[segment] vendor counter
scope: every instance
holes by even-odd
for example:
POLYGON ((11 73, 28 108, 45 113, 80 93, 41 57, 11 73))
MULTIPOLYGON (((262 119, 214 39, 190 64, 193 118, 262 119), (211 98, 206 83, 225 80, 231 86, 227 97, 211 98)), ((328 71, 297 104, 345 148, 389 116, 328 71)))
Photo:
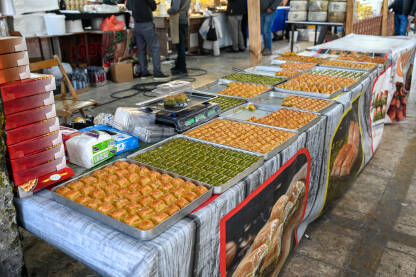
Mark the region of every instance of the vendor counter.
MULTIPOLYGON (((264 224, 271 224, 273 211, 279 201, 287 197, 292 198, 297 188, 298 193, 294 200, 294 210, 281 225, 281 256, 272 258, 271 266, 264 270, 273 270, 274 274, 278 274, 293 247, 302 237, 308 225, 322 213, 328 202, 333 201, 353 182, 359 173, 371 159, 383 132, 375 132, 376 124, 371 120, 374 103, 374 88, 378 89, 381 79, 390 84, 391 70, 397 63, 393 61, 393 65, 384 68, 379 67, 370 73, 354 88, 339 95, 330 107, 321 113, 313 125, 296 135, 296 139, 276 155, 267 160, 251 174, 221 194, 212 196, 207 202, 154 239, 146 241, 137 240, 118 231, 94 219, 79 213, 54 201, 50 191, 46 190, 24 199, 15 199, 19 222, 22 227, 68 254, 104 276, 230 276, 239 270, 239 264, 244 262, 244 254, 256 235, 264 224), (347 144, 354 148, 353 161, 348 168, 336 169, 336 161, 347 144), (235 254, 229 258, 226 254, 229 246, 235 247, 235 254)), ((259 102, 272 104, 275 99, 266 94, 259 102)))
MULTIPOLYGON (((186 39, 186 43, 188 52, 193 53, 199 53, 202 46, 202 39, 199 33, 199 30, 205 20, 210 18, 207 16, 192 14, 189 18, 189 22, 188 33, 186 39)), ((159 16, 155 15, 154 20, 155 25, 160 41, 160 51, 161 55, 167 57, 170 50, 174 49, 169 38, 170 37, 169 16, 159 16)), ((221 27, 222 37, 219 41, 220 48, 227 47, 232 45, 231 37, 230 37, 227 17, 225 13, 215 13, 214 15, 219 21, 221 27)))

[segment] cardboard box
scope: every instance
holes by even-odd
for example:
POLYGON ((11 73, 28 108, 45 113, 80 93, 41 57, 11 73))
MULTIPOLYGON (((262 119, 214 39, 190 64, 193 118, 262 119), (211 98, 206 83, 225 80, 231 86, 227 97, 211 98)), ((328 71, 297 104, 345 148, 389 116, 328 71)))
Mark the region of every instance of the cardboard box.
POLYGON ((59 158, 65 157, 65 153, 63 144, 61 143, 50 148, 45 149, 37 153, 27 156, 18 159, 10 160, 10 164, 13 172, 17 172, 24 171, 36 167, 40 165, 59 158))
POLYGON ((54 104, 54 96, 53 92, 48 92, 44 93, 16 99, 12 101, 5 102, 4 107, 4 113, 6 116, 24 111, 33 109, 49 105, 54 104))
POLYGON ((38 137, 25 141, 12 145, 8 146, 9 159, 13 159, 22 158, 22 157, 37 153, 43 149, 62 143, 62 138, 59 131, 54 131, 56 132, 49 133, 42 136, 38 137))
POLYGON ((56 111, 55 106, 53 103, 52 105, 44 106, 38 108, 25 111, 13 114, 6 116, 5 123, 5 127, 6 131, 34 123, 40 121, 56 117, 56 111))
POLYGON ((20 52, 12 53, 8 54, 0 55, 0 69, 4 69, 16 67, 20 66, 29 65, 29 58, 28 53, 27 51, 24 51, 20 52))
POLYGON ((59 119, 56 117, 38 122, 18 128, 11 130, 6 132, 6 145, 13 145, 34 138, 53 132, 58 131, 60 127, 59 124, 59 119))
POLYGON ((0 70, 0 84, 2 84, 19 80, 23 80, 29 78, 30 78, 30 69, 28 65, 24 66, 22 66, 5 69, 0 70))
POLYGON ((8 37, 0 37, 0 54, 14 53, 15 52, 26 51, 27 49, 26 41, 24 37, 10 36, 8 37))
POLYGON ((63 169, 46 174, 40 177, 34 179, 20 186, 16 187, 16 196, 20 198, 24 198, 33 195, 33 193, 41 190, 48 187, 51 187, 56 184, 64 181, 71 178, 74 174, 73 170, 68 167, 63 168, 63 169))
POLYGON ((132 63, 126 62, 122 62, 118 63, 115 63, 111 65, 111 77, 112 81, 118 83, 125 82, 129 82, 133 81, 133 68, 132 63))
POLYGON ((40 177, 46 174, 64 169, 66 166, 66 162, 65 157, 61 157, 61 158, 56 159, 40 165, 35 167, 30 168, 22 171, 12 171, 13 180, 16 187, 17 186, 22 185, 32 180, 40 177))
POLYGON ((55 78, 51 75, 34 74, 30 74, 30 78, 0 85, 0 91, 3 102, 6 102, 21 98, 52 91, 56 89, 55 78))

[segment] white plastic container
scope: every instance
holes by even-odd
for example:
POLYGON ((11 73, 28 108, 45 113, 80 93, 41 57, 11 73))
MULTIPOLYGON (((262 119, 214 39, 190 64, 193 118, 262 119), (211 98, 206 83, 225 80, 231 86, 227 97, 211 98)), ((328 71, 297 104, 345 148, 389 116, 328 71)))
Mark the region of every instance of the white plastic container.
POLYGON ((84 31, 82 25, 82 21, 80 20, 67 20, 66 22, 65 20, 66 29, 66 33, 73 33, 82 32, 84 31))
POLYGON ((328 22, 345 22, 346 16, 346 12, 328 12, 328 22))
POLYGON ((327 21, 327 12, 309 12, 308 15, 308 21, 314 21, 323 22, 327 21))
POLYGON ((306 11, 298 12, 294 12, 290 11, 288 17, 288 21, 305 21, 307 18, 307 13, 306 11))
POLYGON ((65 15, 49 14, 45 14, 44 17, 47 33, 49 35, 61 35, 66 33, 65 19, 65 15))
POLYGON ((99 30, 101 29, 102 21, 103 23, 103 18, 95 18, 91 19, 92 30, 99 30))
POLYGON ((310 12, 327 12, 328 8, 328 1, 315 0, 311 0, 309 1, 308 10, 310 12))
POLYGON ((21 33, 24 37, 37 36, 46 35, 47 33, 44 18, 44 14, 38 14, 35 13, 31 14, 19 15, 13 16, 13 19, 12 26, 8 26, 14 31, 17 31, 21 33))
POLYGON ((346 12, 347 2, 329 2, 328 7, 328 12, 346 12))
POLYGON ((308 1, 291 1, 290 4, 290 10, 291 12, 306 11, 308 10, 308 1))

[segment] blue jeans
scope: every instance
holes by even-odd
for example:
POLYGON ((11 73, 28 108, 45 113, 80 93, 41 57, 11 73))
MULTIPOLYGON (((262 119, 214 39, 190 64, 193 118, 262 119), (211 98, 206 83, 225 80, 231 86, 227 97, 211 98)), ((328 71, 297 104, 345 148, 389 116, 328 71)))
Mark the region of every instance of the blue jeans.
POLYGON ((395 22, 395 36, 406 36, 408 24, 408 16, 406 15, 396 14, 395 12, 394 16, 395 22))
POLYGON ((270 14, 265 13, 261 14, 261 28, 263 36, 265 48, 272 49, 272 28, 275 17, 276 16, 276 12, 273 12, 270 14))
POLYGON ((159 39, 156 33, 155 27, 153 22, 137 23, 136 21, 135 26, 135 32, 136 42, 138 50, 139 61, 141 73, 143 75, 149 74, 148 73, 147 47, 149 47, 152 56, 153 66, 154 75, 158 75, 161 74, 160 57, 160 50, 159 39))

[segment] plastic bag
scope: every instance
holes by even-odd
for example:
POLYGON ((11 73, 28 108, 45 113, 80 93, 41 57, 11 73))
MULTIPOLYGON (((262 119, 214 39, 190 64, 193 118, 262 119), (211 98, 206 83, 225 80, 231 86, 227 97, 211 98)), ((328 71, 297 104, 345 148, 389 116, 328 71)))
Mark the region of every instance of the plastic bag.
POLYGON ((107 133, 100 131, 89 131, 91 132, 86 132, 73 137, 66 141, 66 145, 69 156, 70 162, 79 166, 87 168, 90 168, 114 156, 117 151, 117 147, 113 138, 107 133))
POLYGON ((119 31, 123 30, 125 26, 123 22, 119 20, 118 21, 114 15, 111 16, 106 18, 105 18, 102 23, 100 29, 103 31, 119 31))

